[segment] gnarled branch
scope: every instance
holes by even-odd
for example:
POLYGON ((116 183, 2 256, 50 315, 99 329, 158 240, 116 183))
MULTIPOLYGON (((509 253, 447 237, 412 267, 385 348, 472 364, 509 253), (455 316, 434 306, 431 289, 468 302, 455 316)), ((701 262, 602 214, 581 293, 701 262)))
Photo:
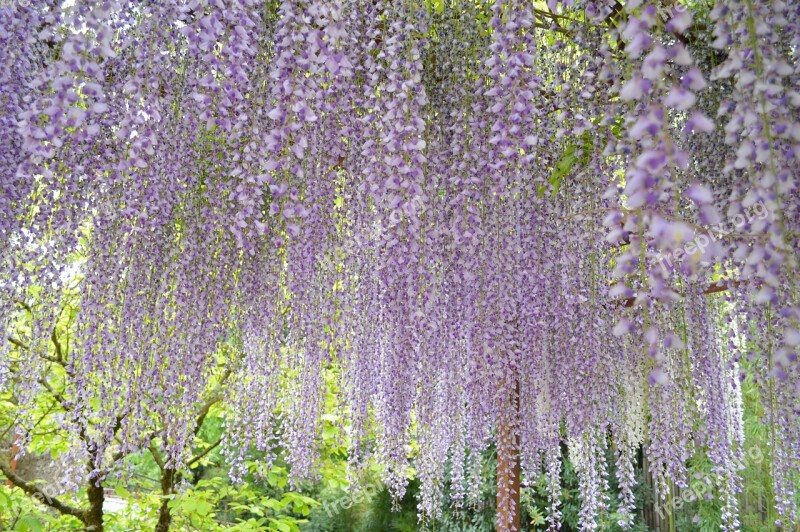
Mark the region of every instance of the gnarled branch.
POLYGON ((222 443, 222 439, 221 437, 213 443, 199 454, 193 457, 185 463, 189 467, 203 458, 207 455, 214 449, 222 443))
POLYGON ((86 518, 86 510, 68 504, 61 501, 56 496, 50 496, 37 486, 27 481, 15 473, 5 464, 0 461, 0 471, 12 484, 40 502, 56 510, 62 514, 73 516, 84 522, 86 518))

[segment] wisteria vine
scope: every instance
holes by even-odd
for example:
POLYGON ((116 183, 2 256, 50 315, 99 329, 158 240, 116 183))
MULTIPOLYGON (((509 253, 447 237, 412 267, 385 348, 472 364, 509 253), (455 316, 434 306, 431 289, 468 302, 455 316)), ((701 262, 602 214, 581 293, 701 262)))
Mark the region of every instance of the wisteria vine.
POLYGON ((739 529, 736 502, 743 445, 740 379, 754 378, 764 399, 770 431, 776 512, 782 524, 796 522, 800 453, 800 265, 800 4, 782 0, 718 0, 710 7, 689 2, 468 0, 395 1, 371 0, 91 0, 0 3, 0 320, 15 342, 0 349, 0 385, 8 385, 10 358, 22 366, 21 401, 34 401, 44 367, 36 353, 49 352, 65 286, 81 293, 68 367, 74 383, 67 427, 81 432, 92 419, 91 447, 100 472, 110 445, 136 450, 160 426, 171 466, 180 467, 192 434, 182 414, 198 402, 224 345, 232 373, 227 399, 232 408, 224 448, 237 478, 250 451, 259 450, 267 463, 284 451, 295 483, 314 477, 329 370, 338 375, 354 480, 371 457, 383 466, 383 480, 395 498, 402 498, 412 464, 421 483, 421 518, 437 518, 443 504, 468 505, 480 480, 480 455, 494 443, 499 454, 519 450, 524 482, 545 473, 549 487, 549 528, 560 529, 560 457, 565 447, 580 477, 582 530, 595 530, 600 512, 618 511, 622 527, 632 527, 634 465, 639 448, 645 449, 659 500, 688 485, 687 460, 700 451, 712 462, 725 530, 739 529), (614 453, 622 506, 608 508, 608 452, 614 453), (736 231, 719 234, 713 227, 736 219, 736 231))

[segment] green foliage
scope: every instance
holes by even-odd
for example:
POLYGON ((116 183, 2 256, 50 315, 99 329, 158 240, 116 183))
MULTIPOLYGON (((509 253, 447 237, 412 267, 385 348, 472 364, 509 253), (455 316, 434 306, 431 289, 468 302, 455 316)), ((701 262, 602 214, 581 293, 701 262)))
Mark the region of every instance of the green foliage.
MULTIPOLYGON (((581 505, 578 474, 565 452, 562 464, 561 487, 561 495, 562 529, 567 530, 579 530, 578 522, 581 505)), ((521 503, 525 512, 523 516, 528 530, 546 530, 548 525, 544 522, 548 505, 548 485, 546 475, 541 475, 533 485, 522 490, 521 503)), ((598 518, 599 529, 606 531, 623 531, 619 524, 621 516, 617 511, 619 507, 619 488, 616 476, 615 458, 612 449, 608 448, 607 455, 609 490, 607 494, 609 510, 601 512, 598 518)), ((637 483, 634 491, 637 509, 652 501, 652 492, 645 483, 643 471, 640 466, 635 468, 637 483)), ((646 530, 646 526, 641 521, 641 517, 637 511, 632 531, 646 530)))
POLYGON ((69 516, 62 516, 54 512, 17 488, 9 488, 3 481, 0 485, 0 530, 19 532, 36 532, 82 530, 82 523, 76 518, 69 516))
MULTIPOLYGON (((553 197, 558 194, 563 180, 575 171, 587 166, 590 162, 590 157, 594 149, 594 141, 589 131, 587 131, 574 141, 568 143, 562 155, 555 163, 548 179, 553 197)), ((546 190, 545 185, 540 185, 537 190, 539 197, 544 197, 546 190)))
POLYGON ((704 532, 721 529, 721 504, 715 495, 715 491, 710 479, 714 478, 712 471, 713 464, 705 454, 699 453, 690 460, 688 469, 690 481, 690 489, 683 493, 682 497, 673 502, 675 523, 679 530, 688 528, 704 532))

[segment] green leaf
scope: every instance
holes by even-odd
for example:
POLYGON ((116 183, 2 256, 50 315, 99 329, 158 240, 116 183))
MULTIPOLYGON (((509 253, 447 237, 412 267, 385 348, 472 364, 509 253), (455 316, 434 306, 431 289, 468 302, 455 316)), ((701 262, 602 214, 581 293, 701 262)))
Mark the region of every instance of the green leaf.
POLYGON ((202 516, 206 516, 213 511, 213 505, 205 501, 197 501, 196 508, 196 513, 202 516))
POLYGON ((0 504, 0 510, 6 509, 11 507, 12 505, 12 500, 10 496, 4 491, 0 490, 0 504))
POLYGON ((291 528, 288 524, 273 518, 270 518, 270 529, 277 530, 281 532, 291 532, 291 528))
POLYGON ((181 510, 188 513, 192 513, 196 510, 198 502, 196 499, 188 498, 183 500, 179 504, 181 510))
POLYGON ((552 173, 548 181, 554 188, 554 193, 557 193, 560 187, 561 180, 571 171, 574 164, 578 159, 575 153, 577 147, 573 144, 569 144, 564 153, 556 164, 552 173))
POLYGON ((119 497, 127 499, 131 497, 131 495, 129 491, 123 486, 118 484, 114 489, 115 494, 119 497))
POLYGON ((283 468, 279 467, 275 467, 270 470, 268 477, 268 483, 272 486, 281 488, 285 486, 288 480, 287 471, 283 468))
POLYGON ((15 530, 19 532, 43 532, 43 526, 41 522, 35 517, 31 515, 25 515, 20 518, 16 523, 15 530))
POLYGON ((334 438, 339 432, 339 428, 334 425, 328 425, 323 428, 322 435, 323 439, 326 440, 334 438))
POLYGON ((288 504, 288 502, 280 501, 276 499, 270 498, 264 498, 261 502, 262 505, 276 512, 284 509, 288 504))
POLYGON ((100 409, 102 404, 101 400, 97 397, 92 397, 89 402, 93 410, 95 410, 95 411, 100 409))

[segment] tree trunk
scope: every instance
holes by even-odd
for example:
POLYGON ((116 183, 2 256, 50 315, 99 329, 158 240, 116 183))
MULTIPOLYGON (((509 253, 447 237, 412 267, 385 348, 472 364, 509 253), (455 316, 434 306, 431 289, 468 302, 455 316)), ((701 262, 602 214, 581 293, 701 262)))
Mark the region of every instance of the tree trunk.
POLYGON ((504 416, 498 425, 497 434, 497 518, 496 528, 497 532, 521 531, 520 492, 520 445, 517 427, 519 412, 518 401, 519 385, 516 381, 514 386, 505 387, 511 392, 509 396, 508 415, 504 416))
POLYGON ((102 482, 98 487, 93 479, 89 479, 87 490, 87 496, 89 503, 89 507, 86 511, 84 520, 85 530, 88 532, 103 532, 103 507, 105 495, 102 482))
POLYGON ((171 515, 169 505, 170 500, 169 496, 174 492, 174 486, 176 479, 176 469, 163 468, 161 478, 161 487, 163 497, 159 511, 159 518, 155 528, 155 532, 168 532, 171 522, 171 515))

